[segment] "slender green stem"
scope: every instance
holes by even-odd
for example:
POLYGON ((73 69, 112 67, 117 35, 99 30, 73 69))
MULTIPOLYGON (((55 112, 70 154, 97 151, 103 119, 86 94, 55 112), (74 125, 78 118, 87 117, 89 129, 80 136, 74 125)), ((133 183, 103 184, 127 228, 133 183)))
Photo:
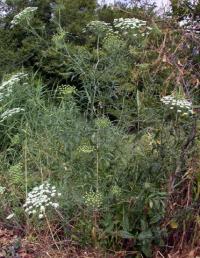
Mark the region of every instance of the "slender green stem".
POLYGON ((96 191, 99 192, 99 131, 97 131, 97 137, 96 152, 96 191))
POLYGON ((26 127, 25 138, 24 153, 24 168, 25 182, 25 186, 26 200, 28 196, 28 173, 27 158, 27 125, 26 127))

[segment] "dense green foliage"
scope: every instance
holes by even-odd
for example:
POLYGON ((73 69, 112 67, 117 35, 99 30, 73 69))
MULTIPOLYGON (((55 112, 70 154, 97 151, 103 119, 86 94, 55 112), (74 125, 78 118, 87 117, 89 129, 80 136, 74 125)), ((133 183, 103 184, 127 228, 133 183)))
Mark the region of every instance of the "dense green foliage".
POLYGON ((200 5, 199 1, 180 0, 179 0, 171 0, 171 4, 173 12, 173 15, 182 17, 186 15, 198 16, 200 12, 200 5))
POLYGON ((199 216, 196 205, 199 199, 199 167, 198 160, 199 138, 198 111, 199 93, 199 36, 187 36, 172 19, 166 24, 154 14, 152 8, 146 11, 141 8, 120 7, 115 9, 106 6, 96 9, 96 2, 92 0, 62 1, 30 1, 6 1, 8 14, 1 18, 0 35, 0 75, 2 79, 0 87, 0 161, 0 171, 1 219, 4 223, 16 226, 30 224, 39 230, 50 225, 56 231, 59 227, 59 233, 52 238, 56 241, 60 237, 83 246, 93 246, 114 251, 120 250, 133 251, 136 257, 152 257, 155 246, 164 249, 166 238, 170 241, 176 228, 179 235, 192 227, 196 229, 194 237, 188 237, 187 241, 195 243, 198 238, 199 216), (59 208, 46 207, 44 221, 38 218, 38 214, 27 214, 23 206, 30 191, 46 181, 55 186, 61 194, 59 198, 59 208), (38 8, 29 12, 20 22, 12 23, 14 16, 29 6, 38 8), (146 19, 147 22, 131 20, 134 26, 120 24, 133 17, 146 19), (163 102, 162 97, 167 95, 176 100, 172 106, 163 102), (186 100, 193 106, 189 108, 184 106, 186 100), (10 219, 5 219, 9 214, 13 214, 10 219))

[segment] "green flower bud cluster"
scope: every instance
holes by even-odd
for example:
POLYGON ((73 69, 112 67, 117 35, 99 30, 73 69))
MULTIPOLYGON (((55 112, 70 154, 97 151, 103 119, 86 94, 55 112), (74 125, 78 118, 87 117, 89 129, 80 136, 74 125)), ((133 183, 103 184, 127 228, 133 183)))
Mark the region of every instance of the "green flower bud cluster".
POLYGON ((23 164, 19 163, 17 164, 16 164, 10 167, 9 172, 12 173, 19 173, 22 169, 22 165, 23 164))
POLYGON ((119 31, 108 31, 105 35, 104 42, 110 40, 108 41, 120 40, 121 38, 119 31))
POLYGON ((84 32, 90 32, 96 34, 111 33, 113 33, 113 30, 111 25, 110 24, 103 21, 91 21, 86 27, 83 31, 84 32))
POLYGON ((93 146, 84 144, 80 146, 79 145, 78 152, 85 153, 92 153, 95 149, 93 146))
POLYGON ((73 86, 68 85, 66 86, 67 85, 63 85, 59 87, 61 88, 59 89, 61 94, 66 96, 67 95, 71 95, 75 93, 76 93, 76 88, 73 86))
POLYGON ((102 46, 105 51, 107 51, 107 53, 117 54, 119 50, 127 48, 124 40, 120 33, 117 31, 115 31, 114 34, 107 33, 102 41, 103 43, 103 45, 102 46))
POLYGON ((16 136, 15 134, 11 140, 12 145, 18 145, 20 142, 20 138, 18 134, 16 134, 16 136))
POLYGON ((109 119, 105 117, 101 118, 97 118, 95 121, 95 125, 99 128, 106 128, 112 125, 111 124, 111 123, 109 119))
POLYGON ((53 35, 52 40, 55 42, 59 40, 63 39, 66 34, 66 32, 64 31, 59 31, 59 32, 53 35))
POLYGON ((93 192, 91 191, 87 193, 84 196, 84 202, 85 204, 88 208, 97 209, 101 207, 103 203, 103 198, 102 194, 98 192, 93 192))
POLYGON ((116 185, 115 185, 111 188, 111 192, 114 196, 119 197, 122 193, 122 191, 120 187, 116 185))
POLYGON ((17 164, 10 166, 9 171, 9 175, 11 180, 13 184, 21 184, 23 181, 24 176, 23 173, 22 165, 21 163, 17 163, 17 164))

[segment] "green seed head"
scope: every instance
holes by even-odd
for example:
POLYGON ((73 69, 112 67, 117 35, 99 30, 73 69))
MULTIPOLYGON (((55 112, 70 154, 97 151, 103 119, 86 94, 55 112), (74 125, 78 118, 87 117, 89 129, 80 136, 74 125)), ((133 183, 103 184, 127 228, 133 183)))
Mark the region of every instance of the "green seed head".
POLYGON ((95 125, 99 128, 106 128, 110 126, 111 124, 110 120, 108 118, 104 117, 102 118, 97 118, 95 121, 95 125))

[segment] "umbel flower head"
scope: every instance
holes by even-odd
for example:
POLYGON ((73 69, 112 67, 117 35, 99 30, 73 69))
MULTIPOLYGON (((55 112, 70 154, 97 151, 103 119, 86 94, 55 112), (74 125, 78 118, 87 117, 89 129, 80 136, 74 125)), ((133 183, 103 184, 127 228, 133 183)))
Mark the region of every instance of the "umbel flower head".
POLYGON ((60 42, 61 40, 61 43, 64 39, 66 35, 66 32, 64 30, 60 30, 60 31, 52 36, 52 41, 56 44, 60 42))
POLYGON ((184 98, 177 98, 172 95, 168 95, 161 98, 161 102, 168 106, 170 110, 172 110, 176 109, 178 113, 184 113, 182 114, 186 115, 191 113, 192 115, 193 111, 192 106, 192 102, 191 102, 184 98))
POLYGON ((110 126, 111 124, 110 120, 106 117, 101 117, 103 118, 97 118, 95 121, 95 123, 96 127, 101 128, 106 128, 110 126))
POLYGON ((103 202, 103 197, 101 193, 100 192, 96 192, 90 191, 85 194, 83 198, 84 198, 84 202, 87 207, 93 209, 93 210, 98 209, 102 206, 103 202))
POLYGON ((114 19, 114 26, 120 28, 140 28, 142 26, 146 25, 147 22, 145 21, 140 20, 136 18, 120 18, 118 19, 114 19))
MULTIPOLYGON (((115 29, 122 31, 125 35, 129 32, 140 32, 141 28, 143 32, 141 33, 140 34, 142 36, 148 35, 152 29, 152 28, 147 26, 147 22, 142 20, 140 20, 136 18, 120 18, 118 19, 114 19, 114 20, 113 24, 115 29)), ((138 33, 134 34, 132 35, 137 37, 138 33)))
POLYGON ((63 96, 68 96, 73 94, 76 93, 76 88, 74 86, 66 85, 61 85, 59 88, 60 94, 63 96))
POLYGON ((92 21, 89 23, 88 23, 86 27, 83 31, 83 32, 87 32, 92 33, 98 35, 105 35, 109 33, 114 33, 112 27, 110 23, 107 23, 103 21, 101 21, 95 20, 97 21, 92 21))
POLYGON ((45 182, 38 187, 34 187, 31 192, 28 193, 28 196, 24 205, 22 206, 25 208, 25 212, 29 215, 39 214, 38 216, 40 219, 44 217, 45 213, 47 208, 52 207, 56 209, 59 207, 59 203, 56 200, 61 194, 57 192, 56 188, 55 186, 51 186, 48 182, 45 182))
MULTIPOLYGON (((7 97, 8 99, 12 94, 14 90, 14 86, 19 84, 19 82, 20 82, 28 77, 28 74, 23 73, 19 72, 11 76, 8 80, 4 80, 0 85, 0 102, 7 101, 7 97)), ((2 122, 8 118, 13 116, 23 111, 24 111, 24 109, 19 107, 10 109, 5 110, 1 115, 0 113, 0 122, 2 122)), ((26 83, 22 84, 25 85, 25 84, 26 83)))
POLYGON ((187 16, 182 19, 184 20, 179 21, 179 26, 183 28, 187 33, 193 33, 199 35, 200 33, 200 17, 198 17, 198 16, 194 18, 195 17, 191 17, 187 16))
POLYGON ((94 146, 92 146, 88 144, 82 144, 82 145, 78 147, 78 152, 81 153, 88 153, 86 154, 91 153, 95 150, 94 146))
POLYGON ((4 100, 5 98, 10 96, 12 94, 13 90, 13 86, 20 82, 22 80, 28 77, 28 74, 20 72, 18 73, 17 73, 11 76, 8 80, 4 80, 0 86, 0 102, 4 100))
POLYGON ((114 196, 119 197, 122 193, 122 191, 120 187, 116 185, 115 185, 111 188, 111 192, 114 196))
POLYGON ((39 8, 37 7, 26 7, 25 9, 16 15, 14 17, 12 21, 11 20, 11 25, 14 26, 20 24, 20 23, 25 21, 30 20, 30 17, 31 19, 33 13, 39 8))
POLYGON ((14 109, 9 109, 4 112, 0 115, 1 118, 0 122, 2 122, 8 118, 14 116, 14 115, 23 111, 26 111, 22 108, 12 108, 14 109))

